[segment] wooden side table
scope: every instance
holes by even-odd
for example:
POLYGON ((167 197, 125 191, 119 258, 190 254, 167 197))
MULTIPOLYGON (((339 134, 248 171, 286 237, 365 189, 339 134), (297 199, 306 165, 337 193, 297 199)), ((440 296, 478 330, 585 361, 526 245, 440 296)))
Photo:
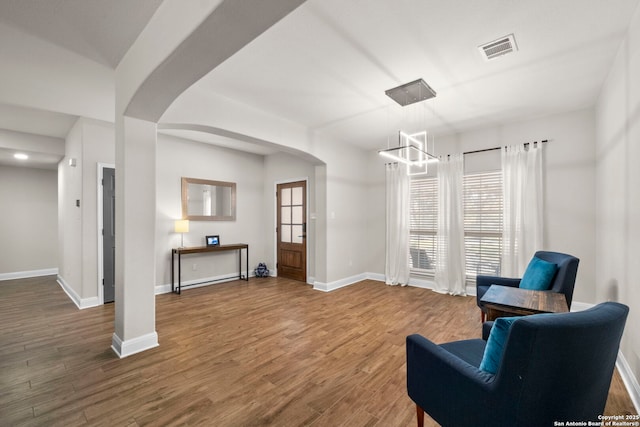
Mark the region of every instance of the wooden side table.
POLYGON ((496 285, 492 285, 480 300, 487 309, 487 320, 494 320, 499 317, 519 315, 528 315, 540 313, 554 313, 569 312, 564 294, 550 291, 542 291, 522 289, 514 287, 496 285))

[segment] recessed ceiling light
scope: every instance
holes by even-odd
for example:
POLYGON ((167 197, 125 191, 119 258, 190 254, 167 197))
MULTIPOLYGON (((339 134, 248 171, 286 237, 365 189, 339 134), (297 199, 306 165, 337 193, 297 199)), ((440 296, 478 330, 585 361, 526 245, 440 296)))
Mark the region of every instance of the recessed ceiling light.
POLYGON ((29 156, 27 154, 23 153, 15 153, 14 156, 14 158, 21 160, 25 160, 29 158, 29 156))

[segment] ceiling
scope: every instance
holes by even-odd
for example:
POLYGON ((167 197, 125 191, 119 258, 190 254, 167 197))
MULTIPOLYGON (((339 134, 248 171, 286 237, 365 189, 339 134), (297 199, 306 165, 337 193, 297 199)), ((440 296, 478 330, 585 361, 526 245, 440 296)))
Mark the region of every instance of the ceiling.
POLYGON ((61 46, 82 56, 110 67, 115 68, 163 0, 2 0, 0 4, 0 22, 22 29, 26 32, 61 46))
MULTIPOLYGON (((476 1, 460 0, 309 0, 222 64, 181 95, 180 109, 199 108, 194 100, 211 93, 302 125, 324 136, 373 150, 385 146, 389 135, 400 129, 419 125, 438 136, 586 108, 594 105, 639 0, 542 0, 538 1, 490 0, 476 1), (409 107, 400 107, 384 94, 385 90, 422 77, 437 93, 437 97, 409 107), (519 51, 490 61, 484 61, 477 46, 510 34, 514 34, 519 51)), ((63 138, 79 115, 113 122, 113 70, 162 0, 1 0, 0 5, 0 70, 4 76, 0 96, 0 128, 63 138)), ((273 150, 246 144, 240 149, 266 154, 273 150)), ((216 144, 216 138, 182 134, 189 138, 216 144)))

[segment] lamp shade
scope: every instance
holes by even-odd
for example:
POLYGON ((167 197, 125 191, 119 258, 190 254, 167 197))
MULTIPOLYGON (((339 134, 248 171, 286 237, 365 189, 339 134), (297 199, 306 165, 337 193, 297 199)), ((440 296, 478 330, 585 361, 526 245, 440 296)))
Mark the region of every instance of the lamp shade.
POLYGON ((175 220, 174 227, 174 231, 177 233, 185 233, 189 232, 189 220, 185 220, 181 219, 182 220, 175 220))

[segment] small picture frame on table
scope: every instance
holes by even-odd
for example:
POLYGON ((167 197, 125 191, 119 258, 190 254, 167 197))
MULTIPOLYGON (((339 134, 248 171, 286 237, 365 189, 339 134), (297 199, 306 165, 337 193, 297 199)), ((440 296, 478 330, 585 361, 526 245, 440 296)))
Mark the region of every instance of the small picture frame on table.
POLYGON ((220 242, 219 235, 210 235, 206 236, 206 246, 209 247, 219 246, 220 244, 220 242))

